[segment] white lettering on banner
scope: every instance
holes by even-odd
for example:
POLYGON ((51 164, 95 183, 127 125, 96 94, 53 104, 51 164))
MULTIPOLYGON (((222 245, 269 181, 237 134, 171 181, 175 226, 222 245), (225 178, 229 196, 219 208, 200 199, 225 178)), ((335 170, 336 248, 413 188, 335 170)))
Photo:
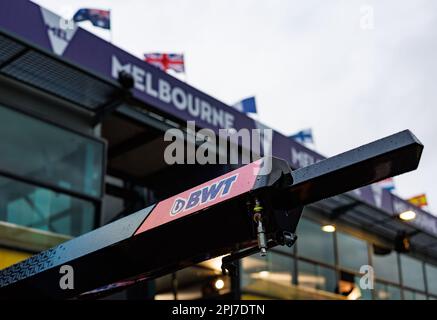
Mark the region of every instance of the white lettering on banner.
POLYGON ((141 91, 144 91, 144 81, 143 81, 145 73, 142 69, 135 66, 134 66, 132 70, 132 76, 134 80, 134 84, 135 88, 141 91))
POLYGON ((209 123, 211 123, 212 122, 211 117, 211 110, 209 104, 206 102, 202 101, 201 104, 201 120, 205 121, 209 123))
POLYGON ((166 102, 164 103, 169 103, 171 102, 171 98, 170 89, 171 89, 170 84, 166 81, 162 79, 159 79, 158 84, 159 99, 162 101, 166 102))
POLYGON ((317 162, 321 161, 323 159, 318 159, 308 153, 304 151, 299 151, 297 150, 293 147, 291 147, 291 161, 294 167, 295 166, 296 166, 300 168, 308 166, 316 163, 317 162))
POLYGON ((123 64, 114 54, 112 57, 112 68, 111 72, 113 78, 117 79, 120 71, 124 71, 132 75, 134 82, 134 88, 151 96, 158 99, 166 104, 170 104, 178 110, 186 112, 192 118, 202 120, 215 127, 222 128, 234 128, 234 115, 212 105, 208 102, 186 91, 180 87, 172 85, 164 79, 154 79, 154 75, 138 66, 130 63, 123 64))
POLYGON ((155 97, 155 99, 158 95, 157 91, 152 87, 152 75, 150 73, 146 73, 146 87, 145 92, 151 96, 155 97))

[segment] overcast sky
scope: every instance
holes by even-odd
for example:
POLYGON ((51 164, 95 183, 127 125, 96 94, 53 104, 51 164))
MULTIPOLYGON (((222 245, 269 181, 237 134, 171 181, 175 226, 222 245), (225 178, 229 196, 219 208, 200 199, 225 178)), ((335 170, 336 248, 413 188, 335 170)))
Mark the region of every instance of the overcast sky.
MULTIPOLYGON (((395 178, 398 196, 407 197, 426 192, 430 203, 430 210, 437 215, 437 191, 435 187, 437 175, 436 125, 437 77, 437 0, 381 0, 377 1, 345 0, 268 0, 184 0, 176 1, 148 0, 86 0, 40 0, 34 1, 68 18, 80 7, 112 9, 112 42, 140 58, 144 52, 184 52, 186 61, 187 81, 194 86, 229 104, 251 95, 257 97, 259 120, 286 135, 306 128, 313 128, 316 150, 325 155, 330 156, 404 129, 411 129, 425 145, 422 161, 418 170, 395 178), (369 8, 373 9, 373 29, 362 29, 360 22, 368 22, 369 8)), ((83 27, 109 40, 109 31, 95 29, 88 23, 81 23, 83 27)))

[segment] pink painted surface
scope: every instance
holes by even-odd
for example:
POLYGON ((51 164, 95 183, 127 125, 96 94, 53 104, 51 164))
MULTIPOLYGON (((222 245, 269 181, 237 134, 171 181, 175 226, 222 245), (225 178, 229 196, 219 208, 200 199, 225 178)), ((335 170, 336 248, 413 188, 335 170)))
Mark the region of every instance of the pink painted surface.
POLYGON ((253 189, 261 164, 262 159, 252 163, 202 184, 158 203, 157 205, 134 234, 137 235, 143 232, 164 224, 184 217, 216 204, 240 195, 253 189), (193 207, 184 209, 172 214, 172 209, 174 209, 175 201, 183 202, 180 199, 186 200, 186 203, 192 194, 204 189, 219 185, 221 181, 231 181, 235 175, 235 179, 229 188, 229 192, 223 194, 223 187, 214 199, 203 203, 201 202, 194 206, 193 207))

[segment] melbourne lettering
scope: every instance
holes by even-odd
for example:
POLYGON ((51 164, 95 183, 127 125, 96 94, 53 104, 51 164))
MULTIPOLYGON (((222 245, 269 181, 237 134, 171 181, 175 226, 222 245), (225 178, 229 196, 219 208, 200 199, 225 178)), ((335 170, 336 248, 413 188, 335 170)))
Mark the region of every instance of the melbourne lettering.
POLYGON ((234 128, 234 116, 230 113, 215 107, 208 102, 176 85, 173 85, 164 79, 158 77, 154 74, 134 64, 129 63, 125 64, 121 63, 116 56, 112 56, 112 77, 117 78, 120 71, 125 71, 132 75, 135 89, 143 92, 150 96, 159 100, 166 104, 170 105, 176 109, 187 113, 190 119, 198 119, 218 128, 234 128))

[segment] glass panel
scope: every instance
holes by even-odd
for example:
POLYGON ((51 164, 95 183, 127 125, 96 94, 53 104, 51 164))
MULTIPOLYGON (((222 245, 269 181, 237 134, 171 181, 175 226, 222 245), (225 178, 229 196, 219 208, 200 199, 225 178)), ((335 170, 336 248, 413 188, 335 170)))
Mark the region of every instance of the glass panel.
POLYGON ((314 264, 298 260, 298 284, 303 287, 327 291, 332 293, 336 292, 336 279, 335 270, 331 269, 314 264))
POLYGON ((420 290, 424 290, 424 279, 422 265, 420 261, 413 258, 405 255, 401 255, 401 267, 402 273, 403 285, 408 287, 420 290))
POLYGON ((376 278, 396 283, 399 283, 399 273, 397 257, 397 253, 394 251, 385 254, 379 253, 378 254, 378 250, 373 249, 372 260, 376 278))
POLYGON ((0 136, 8 139, 0 139, 0 168, 15 174, 45 182, 93 196, 101 196, 102 163, 104 147, 102 143, 66 130, 56 126, 33 118, 23 114, 0 106, 0 136))
POLYGON ((361 288, 360 284, 361 276, 355 276, 354 278, 355 282, 355 286, 357 293, 357 299, 364 300, 371 300, 373 299, 372 294, 372 289, 365 289, 361 288))
POLYGON ((404 290, 404 300, 426 300, 426 296, 427 295, 416 292, 408 290, 404 290))
POLYGON ((401 298, 401 293, 399 287, 382 283, 376 282, 375 285, 375 298, 378 300, 400 300, 401 298))
POLYGON ((294 261, 293 258, 278 253, 268 252, 267 257, 262 257, 258 254, 242 259, 241 265, 242 271, 242 288, 252 293, 259 292, 272 296, 281 291, 281 288, 287 287, 291 287, 294 261))
POLYGON ((428 292, 432 294, 437 294, 437 267, 429 264, 425 264, 427 280, 428 288, 428 292))
POLYGON ((331 233, 323 232, 320 225, 306 219, 301 219, 298 225, 297 231, 298 237, 296 244, 297 244, 298 255, 300 256, 319 261, 329 264, 334 265, 334 247, 333 234, 331 233))
POLYGON ((76 236, 92 230, 94 218, 94 207, 92 203, 74 198, 64 194, 56 193, 47 189, 37 187, 6 178, 0 176, 0 220, 9 222, 28 227, 76 236))
POLYGON ((368 265, 368 254, 367 243, 364 241, 343 233, 337 232, 337 237, 339 256, 339 264, 343 267, 356 271, 358 271, 362 265, 368 265))

